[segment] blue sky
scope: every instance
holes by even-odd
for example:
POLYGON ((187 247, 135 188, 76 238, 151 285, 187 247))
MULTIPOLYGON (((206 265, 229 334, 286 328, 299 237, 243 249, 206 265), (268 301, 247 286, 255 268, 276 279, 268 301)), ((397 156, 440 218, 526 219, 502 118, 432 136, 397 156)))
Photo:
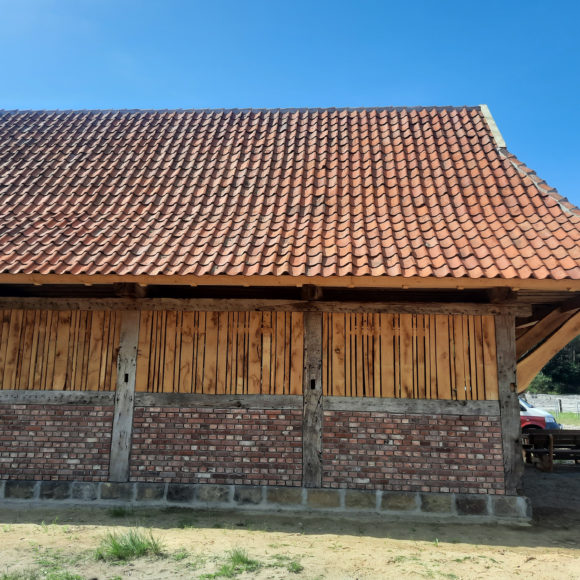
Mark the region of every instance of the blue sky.
POLYGON ((482 2, 434 0, 405 1, 334 1, 106 0, 0 0, 0 108, 179 108, 434 105, 488 104, 510 149, 576 205, 580 205, 580 184, 577 177, 580 164, 580 35, 578 30, 580 1, 494 0, 482 2))

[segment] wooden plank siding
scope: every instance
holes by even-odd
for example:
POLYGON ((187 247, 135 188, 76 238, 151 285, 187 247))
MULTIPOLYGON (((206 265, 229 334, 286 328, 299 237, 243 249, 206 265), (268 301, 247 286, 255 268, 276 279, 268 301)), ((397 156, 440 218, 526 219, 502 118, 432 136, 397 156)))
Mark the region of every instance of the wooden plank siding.
MULTIPOLYGON (((462 400, 498 400, 497 365, 494 315, 461 314, 358 312, 323 312, 322 317, 322 384, 324 396, 462 400)), ((136 379, 136 391, 146 393, 190 393, 214 395, 301 395, 303 391, 304 313, 281 311, 209 311, 141 310, 136 379)), ((0 390, 50 390, 111 391, 115 389, 122 310, 56 310, 0 309, 0 390)))
POLYGON ((87 391, 115 391, 117 364, 117 353, 120 329, 120 311, 69 311, 25 310, 0 310, 0 390, 64 390, 87 391))
POLYGON ((406 398, 453 400, 498 400, 497 365, 494 316, 478 315, 351 313, 323 313, 323 395, 328 396, 406 398))
POLYGON ((213 395, 227 394, 302 395, 304 327, 303 313, 289 312, 251 312, 141 311, 136 386, 137 392, 160 393, 193 393, 213 395))

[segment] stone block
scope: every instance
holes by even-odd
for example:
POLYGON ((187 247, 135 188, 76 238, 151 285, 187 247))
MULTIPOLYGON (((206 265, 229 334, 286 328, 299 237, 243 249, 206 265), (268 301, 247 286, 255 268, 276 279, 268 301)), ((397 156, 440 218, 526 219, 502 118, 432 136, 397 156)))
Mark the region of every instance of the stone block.
POLYGON ((90 482, 75 482, 72 486, 72 490, 71 494, 73 499, 84 501, 93 501, 97 499, 98 493, 98 484, 90 482))
POLYGON ((136 501, 159 501, 163 499, 165 491, 165 485, 160 483, 137 483, 136 490, 136 501))
POLYGON ((272 487, 267 489, 267 499, 268 503, 272 503, 280 505, 291 506, 300 506, 302 503, 302 488, 284 487, 272 487))
POLYGON ((107 500, 130 501, 133 499, 134 484, 130 483, 103 483, 101 486, 101 499, 107 500))
POLYGON ((521 518, 528 519, 532 517, 530 500, 526 497, 518 496, 492 496, 491 501, 493 515, 500 518, 521 518))
POLYGON ((196 492, 195 496, 197 501, 208 503, 225 503, 229 501, 230 491, 229 486, 225 485, 203 484, 196 485, 196 492))
POLYGON ((10 499, 33 499, 36 483, 35 481, 15 481, 7 480, 5 486, 5 498, 10 499))
POLYGON ((307 503, 309 507, 323 508, 327 509, 340 507, 340 498, 338 490, 330 489, 308 489, 307 503))
POLYGON ((237 503, 242 505, 247 504, 252 504, 256 505, 262 502, 263 494, 262 487, 258 486, 236 486, 234 494, 234 501, 237 503))
POLYGON ((72 483, 65 481, 43 481, 40 485, 40 491, 39 495, 40 499, 46 499, 59 500, 70 499, 72 483))
POLYGON ((376 492, 359 491, 347 490, 345 496, 345 506, 348 508, 362 510, 372 509, 372 510, 376 509, 376 492))
POLYGON ((452 494, 427 493, 421 493, 421 511, 431 513, 451 514, 452 510, 452 494))
POLYGON ((383 492, 381 504, 381 509, 391 511, 410 511, 414 510, 418 507, 417 494, 405 492, 383 492))
POLYGON ((167 501, 178 503, 189 503, 193 501, 195 487, 191 484, 169 484, 167 492, 167 501))
POLYGON ((456 508, 458 515, 466 515, 479 516, 488 514, 488 497, 485 495, 473 495, 457 495, 455 499, 456 508))

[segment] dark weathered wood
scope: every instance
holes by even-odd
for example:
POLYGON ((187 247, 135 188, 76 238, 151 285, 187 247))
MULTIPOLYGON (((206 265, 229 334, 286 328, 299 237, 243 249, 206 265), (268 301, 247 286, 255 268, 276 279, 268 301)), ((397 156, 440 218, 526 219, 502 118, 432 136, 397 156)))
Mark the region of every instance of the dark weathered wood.
POLYGON ((303 417, 303 477, 302 486, 307 487, 322 487, 322 466, 321 462, 322 446, 322 427, 323 417, 322 394, 322 315, 318 313, 307 313, 304 317, 304 362, 303 385, 304 408, 303 417))
POLYGON ((301 298, 304 300, 318 300, 322 299, 323 293, 323 289, 318 286, 308 284, 301 287, 301 298))
POLYGON ((135 407, 159 407, 218 408, 227 409, 231 408, 248 409, 301 409, 303 404, 301 396, 285 395, 211 395, 180 393, 135 393, 135 407))
POLYGON ((522 457, 521 438, 520 413, 516 381, 516 359, 515 318, 510 315, 502 315, 495 318, 498 377, 498 390, 501 424, 505 482, 506 494, 511 495, 518 494, 521 488, 521 479, 523 475, 524 466, 522 457))
POLYGON ((487 291, 490 302, 496 304, 503 303, 516 299, 516 293, 511 289, 507 287, 498 287, 496 288, 492 288, 487 291))
POLYGON ((140 314, 134 310, 122 313, 120 341, 117 365, 117 381, 115 397, 115 408, 112 433, 109 475, 110 481, 119 482, 129 481, 129 459, 131 444, 135 390, 136 367, 138 347, 140 314))
POLYGON ((361 411, 371 411, 407 414, 420 414, 435 415, 439 414, 454 415, 466 415, 499 416, 499 405, 497 401, 446 400, 385 398, 353 397, 331 396, 324 398, 324 408, 328 410, 361 411))
POLYGON ((185 299, 163 298, 107 298, 97 299, 0 297, 0 309, 90 310, 178 310, 201 311, 285 311, 308 312, 359 312, 396 313, 496 315, 508 313, 523 317, 531 315, 531 305, 515 303, 495 304, 459 303, 382 302, 330 302, 326 301, 249 299, 185 299))
POLYGON ((0 404, 30 404, 53 405, 113 405, 115 396, 113 392, 84 391, 56 391, 12 390, 0 390, 0 404))

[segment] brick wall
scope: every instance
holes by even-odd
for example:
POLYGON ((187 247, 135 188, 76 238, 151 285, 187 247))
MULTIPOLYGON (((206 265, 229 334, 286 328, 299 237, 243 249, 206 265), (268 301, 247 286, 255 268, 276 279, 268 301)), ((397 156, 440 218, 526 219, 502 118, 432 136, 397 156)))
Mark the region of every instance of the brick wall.
POLYGON ((70 406, 19 404, 0 405, 0 479, 12 479, 106 481, 108 477, 109 460, 113 414, 113 406, 70 406))
POLYGON ((300 486, 302 477, 302 412, 298 410, 260 410, 136 407, 134 417, 133 445, 131 456, 131 481, 244 484, 257 485, 300 486))
POLYGON ((325 411, 324 416, 323 441, 323 487, 374 489, 404 491, 504 494, 503 464, 500 421, 498 417, 444 415, 394 414, 377 412, 325 411))

